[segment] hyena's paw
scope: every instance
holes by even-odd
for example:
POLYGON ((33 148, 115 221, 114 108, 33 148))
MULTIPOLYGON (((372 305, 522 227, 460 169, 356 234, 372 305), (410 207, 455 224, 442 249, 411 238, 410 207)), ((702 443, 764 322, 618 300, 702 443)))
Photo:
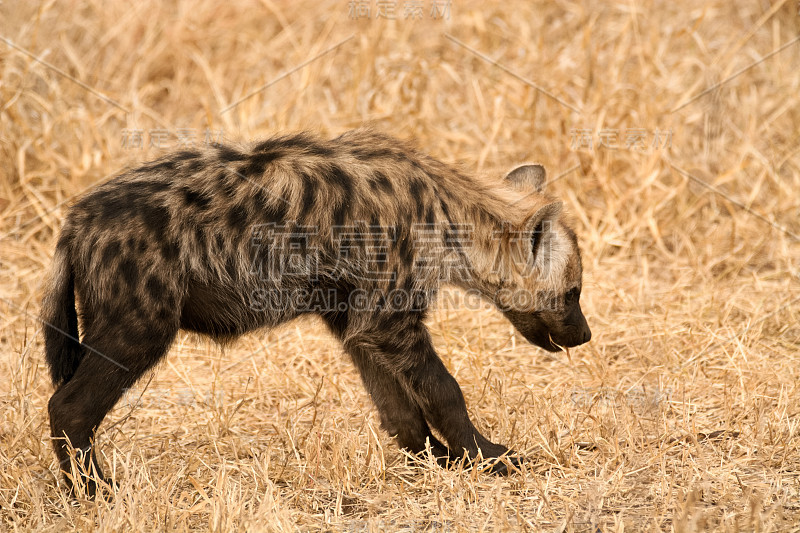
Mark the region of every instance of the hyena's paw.
POLYGON ((443 468, 451 469, 462 468, 468 469, 477 468, 483 472, 504 476, 511 475, 519 472, 525 459, 516 452, 496 444, 496 448, 489 450, 482 450, 478 455, 471 455, 465 449, 463 455, 456 455, 450 450, 436 457, 438 464, 443 468))
POLYGON ((412 455, 422 462, 427 462, 431 456, 441 468, 451 468, 458 457, 454 457, 446 446, 437 440, 433 439, 428 441, 427 446, 423 449, 415 453, 412 452, 412 455))
POLYGON ((489 465, 488 472, 500 476, 506 476, 521 472, 521 465, 524 461, 523 457, 511 451, 510 451, 505 455, 495 458, 489 460, 489 465))
POLYGON ((70 480, 67 481, 67 491, 69 496, 75 501, 85 498, 92 500, 104 499, 107 502, 112 502, 116 493, 120 486, 110 478, 103 477, 101 480, 94 477, 81 476, 80 484, 81 488, 78 488, 75 483, 70 480))
POLYGON ((110 478, 105 478, 99 483, 95 483, 93 498, 97 499, 101 498, 108 502, 112 502, 114 499, 119 489, 119 484, 110 478))
POLYGON ((483 472, 504 476, 510 475, 519 472, 524 458, 516 452, 501 445, 489 443, 483 446, 478 454, 465 458, 470 468, 477 468, 483 472))

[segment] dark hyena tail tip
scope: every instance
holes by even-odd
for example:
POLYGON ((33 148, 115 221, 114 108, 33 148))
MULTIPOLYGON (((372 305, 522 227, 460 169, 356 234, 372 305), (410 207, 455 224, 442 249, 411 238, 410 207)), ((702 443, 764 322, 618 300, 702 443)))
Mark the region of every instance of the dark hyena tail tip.
POLYGON ((83 356, 83 351, 78 338, 78 322, 75 304, 74 283, 74 273, 66 246, 57 246, 54 260, 52 278, 46 290, 41 312, 45 349, 45 357, 53 384, 57 387, 71 379, 75 372, 83 356))

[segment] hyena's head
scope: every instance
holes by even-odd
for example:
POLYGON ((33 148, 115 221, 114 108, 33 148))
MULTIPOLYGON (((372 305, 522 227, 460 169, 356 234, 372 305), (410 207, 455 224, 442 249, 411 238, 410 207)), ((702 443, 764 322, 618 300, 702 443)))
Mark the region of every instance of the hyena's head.
POLYGON ((515 228, 514 235, 506 245, 512 260, 509 276, 505 279, 496 299, 499 307, 519 332, 530 342, 549 351, 558 351, 563 347, 573 347, 588 342, 591 337, 591 332, 579 303, 582 286, 582 269, 580 253, 574 231, 563 220, 560 201, 547 200, 543 192, 546 179, 542 165, 523 165, 510 172, 506 178, 515 188, 542 200, 535 207, 521 227, 515 228))

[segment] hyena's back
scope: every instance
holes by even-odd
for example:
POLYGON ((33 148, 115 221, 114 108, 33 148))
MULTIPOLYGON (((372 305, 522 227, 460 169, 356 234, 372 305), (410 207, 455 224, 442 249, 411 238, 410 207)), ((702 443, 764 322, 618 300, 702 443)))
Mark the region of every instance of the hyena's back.
MULTIPOLYGON (((313 246, 322 263, 316 265, 318 277, 325 278, 326 269, 341 268, 336 262, 340 242, 334 229, 356 223, 396 231, 388 236, 383 267, 391 269, 396 285, 420 283, 410 271, 414 252, 408 245, 413 224, 453 224, 467 205, 484 205, 490 213, 495 192, 394 140, 369 130, 357 130, 329 142, 303 134, 273 138, 249 148, 224 146, 182 151, 123 174, 86 195, 69 211, 55 255, 73 272, 84 331, 112 331, 129 346, 136 346, 140 338, 162 337, 167 344, 179 326, 223 339, 292 318, 294 310, 288 307, 270 312, 254 311, 248 303, 254 291, 271 289, 270 282, 281 283, 279 289, 301 289, 308 277, 285 275, 278 281, 254 274, 253 232, 305 227, 306 246, 313 246)), ((473 208, 468 216, 479 223, 484 211, 473 208)), ((46 309, 53 321, 60 310, 46 309)), ((506 209, 498 198, 496 208, 506 209)), ((62 374, 57 383, 69 377, 62 374)))

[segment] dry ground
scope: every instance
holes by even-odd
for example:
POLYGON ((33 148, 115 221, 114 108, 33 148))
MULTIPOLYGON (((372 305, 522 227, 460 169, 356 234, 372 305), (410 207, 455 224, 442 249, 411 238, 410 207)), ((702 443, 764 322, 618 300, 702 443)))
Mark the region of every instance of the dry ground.
POLYGON ((352 20, 349 2, 143 1, 40 1, 0 3, 0 530, 334 530, 799 531, 800 511, 800 41, 797 1, 665 1, 451 2, 449 17, 434 17, 426 0, 421 19, 404 19, 405 1, 396 2, 397 20, 369 19, 352 20), (462 385, 473 419, 494 439, 512 445, 530 458, 523 472, 506 479, 412 462, 386 437, 352 367, 319 324, 309 319, 247 337, 224 351, 206 340, 182 335, 157 373, 130 393, 106 420, 98 437, 108 469, 120 484, 115 502, 69 502, 59 484, 44 408, 52 390, 44 368, 38 311, 43 279, 65 207, 76 194, 123 168, 190 141, 254 139, 280 131, 312 129, 331 136, 368 121, 383 130, 416 140, 427 152, 477 173, 497 174, 524 160, 541 160, 556 180, 550 187, 573 213, 585 256, 584 308, 594 332, 592 343, 554 358, 527 344, 495 310, 459 304, 451 291, 431 315, 430 326, 443 359, 462 385), (227 107, 267 84, 264 89, 225 112, 227 107))

